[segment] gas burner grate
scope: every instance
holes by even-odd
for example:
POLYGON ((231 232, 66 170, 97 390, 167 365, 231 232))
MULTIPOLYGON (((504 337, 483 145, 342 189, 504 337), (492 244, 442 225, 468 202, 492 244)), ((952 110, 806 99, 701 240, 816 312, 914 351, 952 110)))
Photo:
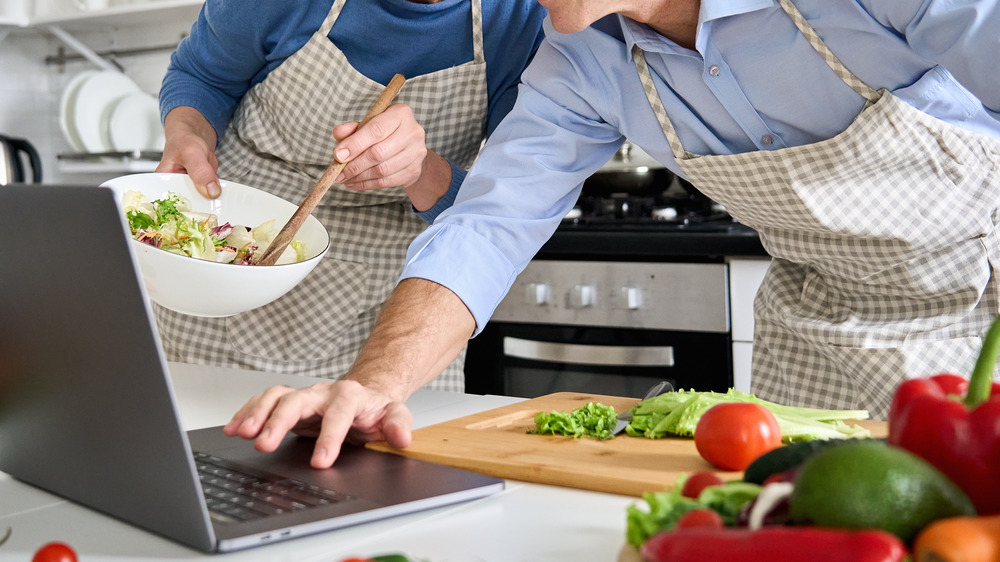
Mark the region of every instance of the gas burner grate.
POLYGON ((610 196, 581 196, 575 208, 564 218, 563 223, 581 226, 607 226, 618 225, 627 226, 646 225, 662 228, 674 227, 680 229, 695 225, 708 225, 717 223, 721 228, 725 228, 734 221, 725 209, 707 197, 694 195, 686 196, 637 196, 626 194, 615 194, 610 196))

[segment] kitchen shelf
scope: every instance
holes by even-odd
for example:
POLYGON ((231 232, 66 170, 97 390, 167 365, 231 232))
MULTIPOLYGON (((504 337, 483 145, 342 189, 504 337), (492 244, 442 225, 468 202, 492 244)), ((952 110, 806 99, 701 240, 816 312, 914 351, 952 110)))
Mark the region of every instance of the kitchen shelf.
POLYGON ((121 152, 93 153, 65 153, 57 155, 59 171, 66 174, 115 174, 153 172, 162 157, 162 152, 156 151, 123 151, 121 152))
POLYGON ((95 54, 77 41, 71 38, 71 33, 104 29, 121 26, 143 25, 159 19, 187 19, 194 23, 205 0, 134 0, 130 3, 110 6, 105 9, 56 13, 43 13, 25 17, 0 15, 0 42, 13 30, 34 30, 51 33, 102 68, 113 69, 110 63, 98 61, 95 54))
POLYGON ((205 0, 146 0, 122 5, 112 5, 105 9, 57 14, 41 14, 28 19, 28 27, 56 25, 70 31, 78 31, 98 29, 123 25, 138 25, 150 22, 153 15, 157 19, 186 17, 194 22, 205 0))
POLYGON ((22 18, 0 15, 0 28, 24 27, 28 25, 28 21, 27 18, 22 18))
POLYGON ((113 5, 103 9, 95 10, 37 14, 27 17, 0 16, 0 27, 33 28, 42 28, 54 25, 72 31, 92 30, 124 25, 137 25, 146 24, 155 19, 164 18, 185 17, 194 22, 205 0, 140 0, 127 4, 113 5))

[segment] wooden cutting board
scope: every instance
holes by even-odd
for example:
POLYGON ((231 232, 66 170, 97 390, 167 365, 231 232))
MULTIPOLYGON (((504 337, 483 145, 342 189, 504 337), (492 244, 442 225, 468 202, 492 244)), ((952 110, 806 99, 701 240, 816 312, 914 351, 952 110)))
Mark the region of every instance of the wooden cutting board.
MULTIPOLYGON (((548 395, 415 430, 411 446, 401 450, 394 449, 383 441, 369 443, 368 447, 502 478, 632 496, 668 489, 680 474, 715 469, 698 455, 693 439, 666 438, 655 440, 628 436, 624 433, 613 439, 604 441, 583 437, 576 439, 570 437, 527 434, 527 430, 534 428, 534 415, 540 411, 570 411, 591 402, 609 405, 619 412, 629 409, 637 403, 638 399, 589 394, 562 392, 548 395)), ((885 435, 884 422, 863 422, 876 435, 885 435)), ((742 472, 715 471, 725 480, 742 478, 742 472)))

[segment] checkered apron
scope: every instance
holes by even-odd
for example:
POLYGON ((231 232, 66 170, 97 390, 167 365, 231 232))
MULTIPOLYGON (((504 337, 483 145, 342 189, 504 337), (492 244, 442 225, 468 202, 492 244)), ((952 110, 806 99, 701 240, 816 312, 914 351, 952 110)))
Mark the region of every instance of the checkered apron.
MULTIPOLYGON (((322 263, 296 288, 273 303, 246 313, 219 319, 193 317, 157 307, 157 321, 170 360, 333 378, 346 373, 370 332, 382 303, 393 289, 402 268, 407 246, 427 225, 413 213, 402 188, 358 192, 334 185, 313 213, 331 232, 332 246, 322 263)), ((260 188, 299 205, 331 161, 336 144, 330 131, 338 123, 361 119, 385 87, 360 74, 328 38, 346 0, 335 0, 322 26, 305 45, 245 95, 218 148, 219 177, 260 188)), ((474 58, 470 63, 407 79, 395 102, 408 104, 425 130, 427 146, 458 165, 468 167, 475 158, 486 129, 487 99, 480 0, 472 0, 474 58)), ((429 387, 460 391, 464 388, 464 351, 429 387)))
POLYGON ((825 408, 865 408, 877 419, 885 419, 895 386, 903 379, 945 372, 971 373, 986 329, 1000 309, 997 281, 1000 247, 996 226, 1000 216, 1000 142, 932 118, 883 90, 875 91, 852 74, 826 46, 789 0, 778 1, 830 67, 869 102, 856 119, 843 133, 817 144, 740 154, 699 156, 685 151, 666 114, 641 49, 632 52, 648 98, 684 175, 702 192, 726 206, 735 219, 756 229, 774 261, 756 297, 752 390, 760 397, 786 404, 825 408))

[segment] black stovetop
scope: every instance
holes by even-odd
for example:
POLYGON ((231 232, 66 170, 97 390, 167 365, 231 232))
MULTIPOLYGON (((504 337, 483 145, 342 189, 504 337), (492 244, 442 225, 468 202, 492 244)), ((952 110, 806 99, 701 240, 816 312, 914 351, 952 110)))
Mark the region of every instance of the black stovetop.
POLYGON ((727 256, 767 256, 756 232, 751 228, 735 221, 723 207, 689 187, 686 191, 670 191, 654 196, 635 196, 624 194, 601 196, 582 195, 576 207, 562 222, 552 237, 540 250, 538 257, 548 259, 638 260, 642 261, 681 260, 718 261, 727 256))

